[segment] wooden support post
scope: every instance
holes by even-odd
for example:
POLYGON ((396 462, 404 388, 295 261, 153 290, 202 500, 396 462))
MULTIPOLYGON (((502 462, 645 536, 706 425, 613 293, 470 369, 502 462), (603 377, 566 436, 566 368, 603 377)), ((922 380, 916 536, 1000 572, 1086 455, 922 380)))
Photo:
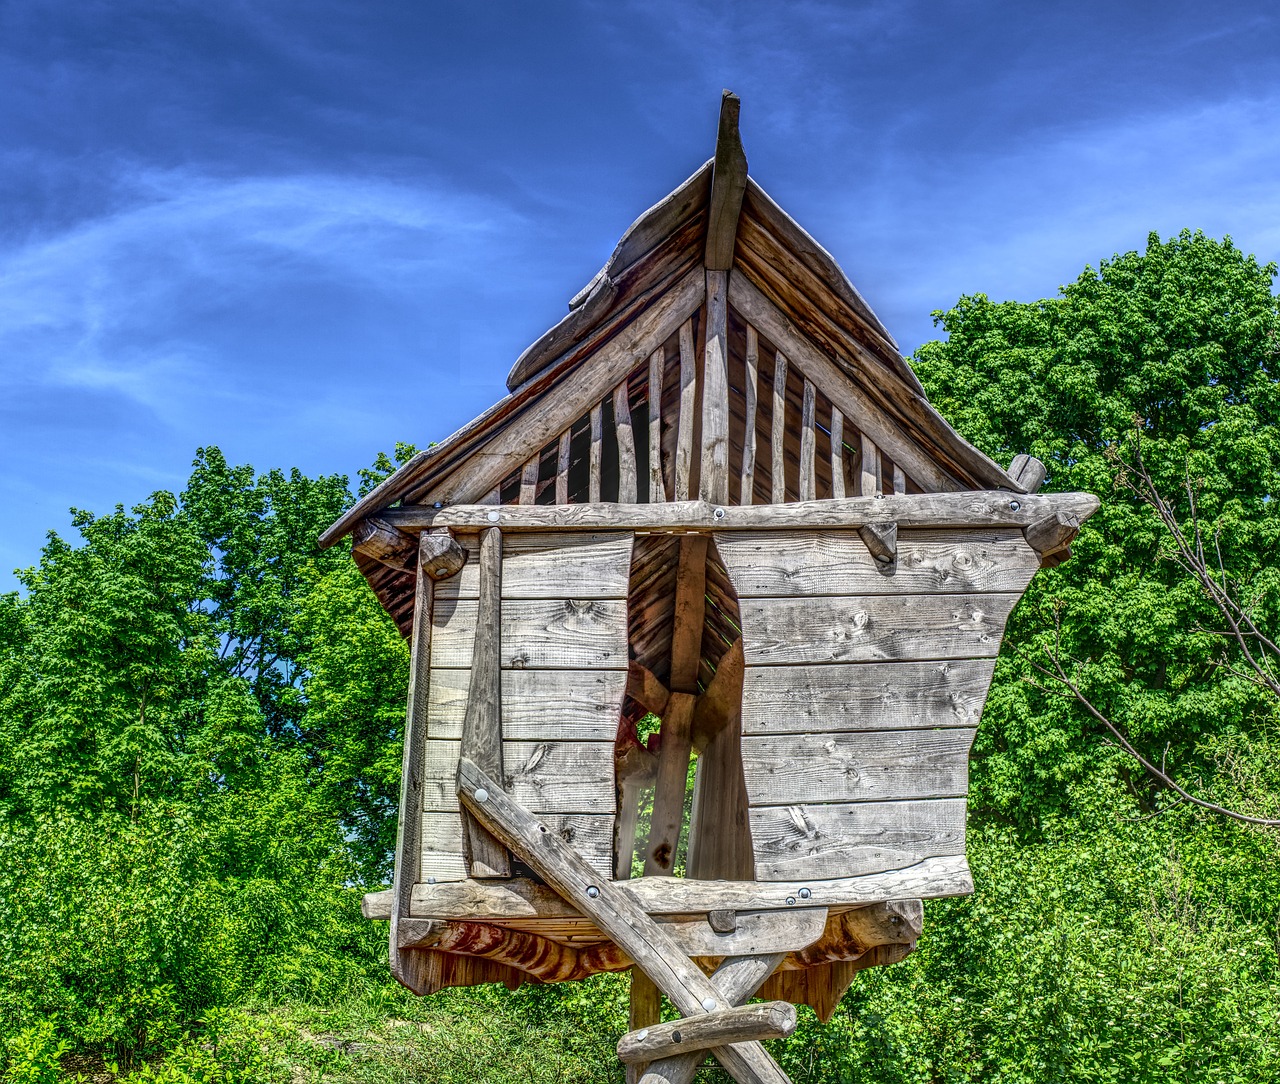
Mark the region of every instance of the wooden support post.
POLYGON ((830 439, 831 445, 831 473, 832 479, 831 498, 836 499, 843 499, 846 495, 843 415, 839 408, 833 405, 831 412, 830 439))
POLYGON ((816 389, 812 382, 806 377, 804 381, 802 407, 800 455, 799 499, 803 501, 815 500, 816 495, 816 389))
POLYGON ((745 373, 744 385, 745 417, 739 504, 745 506, 753 503, 758 399, 758 334, 753 326, 748 325, 746 332, 745 373))
POLYGON ((907 492, 906 485, 906 476, 902 467, 895 462, 893 470, 893 490, 894 494, 904 494, 907 492))
POLYGON ((680 366, 680 390, 675 469, 675 501, 685 501, 689 499, 694 436, 694 414, 697 390, 696 369, 692 321, 688 320, 682 325, 679 332, 680 366))
POLYGON ((633 659, 628 666, 627 694, 648 711, 660 717, 665 710, 669 699, 670 693, 666 686, 646 667, 633 659))
POLYGON ((1013 458, 1007 473, 1029 493, 1036 493, 1043 483, 1047 475, 1047 469, 1044 463, 1036 458, 1025 454, 1019 454, 1013 458))
POLYGON ((1043 562, 1049 562, 1048 567, 1053 567, 1060 562, 1052 560, 1058 554, 1069 550, 1069 546, 1079 531, 1081 523, 1080 518, 1074 514, 1058 511, 1034 521, 1024 529, 1024 536, 1027 542, 1040 556, 1043 562))
POLYGON ((880 450, 865 432, 861 436, 860 495, 866 497, 872 497, 882 493, 881 462, 880 450))
POLYGON ((433 582, 450 578, 460 572, 466 562, 466 552, 453 538, 447 528, 439 528, 421 533, 419 543, 419 566, 433 582))
POLYGON ((569 504, 568 477, 570 465, 571 431, 567 428, 560 434, 558 448, 555 500, 557 505, 565 505, 569 504))
POLYGON ((796 1027, 796 1011, 794 1006, 785 1002, 775 1001, 761 1004, 735 1007, 664 1024, 648 1025, 641 1029, 629 1032, 619 1040, 617 1050, 619 1058, 625 1063, 641 1062, 686 1053, 704 1051, 712 1047, 744 1041, 773 1039, 789 1036, 796 1027))
POLYGON ((786 501, 784 444, 785 438, 786 389, 788 363, 786 356, 779 351, 775 357, 775 369, 773 381, 773 407, 771 431, 772 470, 771 487, 771 500, 773 504, 780 504, 786 501))
MULTIPOLYGON (((630 992, 629 1025, 632 1033, 645 1030, 658 1024, 661 1019, 661 1006, 660 993, 657 987, 644 971, 637 967, 633 967, 630 973, 630 992)), ((648 1066, 645 1060, 626 1065, 626 1074, 627 1084, 635 1084, 645 1073, 648 1066)))
POLYGON ((662 391, 665 366, 665 352, 660 346, 649 358, 648 404, 649 416, 649 499, 651 503, 662 503, 666 501, 665 484, 662 465, 661 432, 662 391))
MULTIPOLYGON (((479 560, 479 595, 468 699, 462 727, 461 756, 496 778, 503 778, 501 719, 501 679, 500 660, 502 537, 500 529, 494 526, 481 534, 479 560)), ((464 815, 464 841, 472 877, 510 877, 509 855, 470 815, 464 815)))
POLYGON ((410 563, 417 552, 417 545, 411 535, 378 518, 370 517, 358 522, 352 532, 352 547, 354 551, 394 568, 403 569, 410 563))
POLYGON ((601 486, 603 443, 603 425, 602 404, 597 403, 590 412, 590 426, 589 491, 589 503, 598 504, 601 499, 601 486))
MULTIPOLYGON (((625 891, 599 876, 572 847, 516 802, 490 777, 465 756, 459 763, 459 799, 462 804, 562 897, 576 907, 634 960, 683 1016, 696 1016, 730 1007, 726 998, 669 936, 625 891)), ((790 1084, 789 1079, 759 1042, 746 1042, 716 1049, 716 1056, 736 1080, 761 1084, 790 1084)))
POLYGON ((519 504, 524 505, 531 505, 535 503, 536 493, 540 463, 540 454, 535 452, 533 456, 525 463, 522 471, 519 496, 519 504))
POLYGON ((729 501, 729 471, 728 448, 729 407, 728 402, 727 285, 728 272, 724 270, 707 270, 707 320, 704 364, 701 439, 701 465, 699 491, 701 500, 720 505, 729 501))
POLYGON ((618 503, 633 504, 638 501, 638 488, 635 443, 629 403, 628 381, 624 380, 614 390, 613 401, 619 465, 619 484, 618 503))
POLYGON ((704 263, 709 270, 727 271, 732 267, 737 228, 747 181, 748 167, 739 132, 740 98, 727 90, 723 92, 713 168, 704 263))

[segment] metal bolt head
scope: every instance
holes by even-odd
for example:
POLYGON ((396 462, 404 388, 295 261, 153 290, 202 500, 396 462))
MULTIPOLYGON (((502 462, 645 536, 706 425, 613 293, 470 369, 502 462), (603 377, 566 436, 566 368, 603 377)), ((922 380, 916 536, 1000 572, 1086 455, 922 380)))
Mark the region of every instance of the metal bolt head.
POLYGON ((486 802, 490 796, 485 788, 479 788, 475 791, 474 796, 476 801, 482 803, 486 802))
POLYGON ((681 1042, 682 1038, 682 1034, 678 1029, 672 1033, 672 1041, 677 1044, 681 1042))
POLYGON ((487 520, 490 522, 498 522, 500 518, 500 513, 495 510, 487 512, 487 520))
POLYGON ((436 878, 433 876, 428 876, 427 880, 428 885, 436 883, 436 878))
POLYGON ((597 886, 592 885, 587 887, 586 892, 587 896, 593 899, 599 897, 600 891, 597 886))
POLYGON ((433 508, 437 510, 441 509, 443 506, 443 502, 439 501, 433 502, 433 508))
POLYGON ((643 1041, 649 1036, 649 1030, 646 1028, 638 1031, 635 1037, 637 1041, 643 1041))
POLYGON ((702 1006, 706 1012, 712 1012, 716 1007, 716 1000, 713 998, 706 998, 702 1000, 702 1006))
POLYGON ((813 895, 810 889, 806 887, 799 889, 798 895, 803 899, 808 899, 813 895))
POLYGON ((792 896, 788 896, 786 899, 786 904, 789 906, 794 906, 796 903, 796 897, 792 896))
POLYGON ((1011 500, 1009 503, 1009 507, 1011 511, 1017 512, 1021 507, 1020 502, 1016 500, 1011 500))
POLYGON ((717 520, 721 520, 725 518, 726 512, 723 507, 717 507, 713 513, 713 518, 717 520))

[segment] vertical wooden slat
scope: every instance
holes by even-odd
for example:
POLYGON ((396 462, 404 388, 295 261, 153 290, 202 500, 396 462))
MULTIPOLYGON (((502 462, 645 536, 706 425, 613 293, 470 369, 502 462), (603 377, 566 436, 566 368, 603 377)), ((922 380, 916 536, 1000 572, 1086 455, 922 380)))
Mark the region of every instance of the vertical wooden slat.
POLYGON ((675 501, 687 501, 690 496, 689 492, 694 432, 694 411, 696 399, 696 363, 693 336, 693 327, 691 319, 681 326, 679 334, 680 358, 680 392, 675 471, 675 501))
MULTIPOLYGON (((502 537, 500 528, 492 527, 481 533, 479 559, 479 592, 469 688, 461 735, 461 756, 471 761, 496 778, 503 779, 501 719, 501 681, 500 660, 502 537)), ((468 813, 463 813, 464 837, 471 877, 510 877, 510 860, 506 850, 468 813)))
POLYGON ((535 503, 537 485, 539 470, 539 453, 535 453, 525 464, 522 471, 519 499, 519 505, 531 505, 535 503))
POLYGON ((638 489, 635 444, 629 402, 628 382, 624 380, 614 389, 613 402, 619 465, 619 481, 618 502, 625 504, 637 503, 638 489))
POLYGON ((870 438, 864 433, 861 438, 860 491, 860 496, 874 496, 882 491, 881 466, 880 450, 870 438))
POLYGON ((590 420, 591 429, 590 434, 591 439, 589 465, 589 502, 598 503, 601 499, 601 485, 603 442, 603 423, 602 404, 597 404, 591 409, 590 420))
POLYGON ((649 360, 648 404, 649 414, 649 499, 651 503, 662 503, 666 501, 665 485, 662 468, 661 441, 661 406, 665 358, 665 350, 661 347, 654 351, 649 360))
POLYGON ((901 466, 895 463, 893 469, 893 492, 896 494, 906 494, 906 476, 901 466))
POLYGON ((556 505, 565 505, 569 504, 568 485, 568 476, 570 464, 570 455, 571 433, 567 428, 559 437, 556 483, 556 505))
POLYGON ((803 391, 801 427, 799 485, 799 499, 803 501, 816 499, 816 435, 815 431, 816 389, 809 379, 805 377, 803 391))
POLYGON ((743 447, 743 456, 739 505, 750 506, 753 501, 756 443, 756 425, 758 386, 758 333, 753 326, 747 325, 744 390, 745 402, 745 423, 743 447))
POLYGON ((771 434, 772 468, 771 489, 771 502, 775 504, 784 503, 786 499, 784 442, 785 436, 786 385, 788 361, 782 353, 777 352, 775 362, 775 370, 773 382, 773 408, 771 434))
POLYGON ((492 490, 487 493, 478 503, 485 505, 497 505, 501 503, 501 486, 495 486, 492 490))
POLYGON ((832 497, 837 499, 845 497, 845 480, 843 434, 843 413, 833 405, 831 412, 831 424, 830 428, 831 450, 832 497))
POLYGON ((723 270, 707 270, 706 275, 706 302, 707 322, 704 361, 699 498, 714 504, 726 504, 729 498, 729 473, 728 450, 729 411, 728 402, 727 286, 728 272, 723 270))

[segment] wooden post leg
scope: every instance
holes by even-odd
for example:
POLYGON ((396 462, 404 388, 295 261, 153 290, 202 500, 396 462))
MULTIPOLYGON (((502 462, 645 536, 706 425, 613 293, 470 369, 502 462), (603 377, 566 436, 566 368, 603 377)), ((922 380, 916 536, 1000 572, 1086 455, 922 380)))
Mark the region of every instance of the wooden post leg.
MULTIPOLYGON (((630 1029, 634 1031, 656 1025, 660 1020, 660 994, 656 986, 642 970, 636 967, 631 970, 630 1009, 630 1029)), ((627 1084, 635 1084, 645 1073, 649 1063, 635 1063, 626 1065, 627 1084)))

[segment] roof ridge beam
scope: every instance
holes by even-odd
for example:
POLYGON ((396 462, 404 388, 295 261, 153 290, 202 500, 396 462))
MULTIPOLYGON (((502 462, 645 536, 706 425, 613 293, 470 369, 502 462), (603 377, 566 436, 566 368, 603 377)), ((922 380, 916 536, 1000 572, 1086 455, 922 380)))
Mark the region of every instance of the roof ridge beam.
POLYGON ((722 94, 717 141, 714 159, 704 262, 709 271, 728 271, 732 267, 737 228, 747 181, 748 166, 739 131, 740 98, 726 89, 722 94))

